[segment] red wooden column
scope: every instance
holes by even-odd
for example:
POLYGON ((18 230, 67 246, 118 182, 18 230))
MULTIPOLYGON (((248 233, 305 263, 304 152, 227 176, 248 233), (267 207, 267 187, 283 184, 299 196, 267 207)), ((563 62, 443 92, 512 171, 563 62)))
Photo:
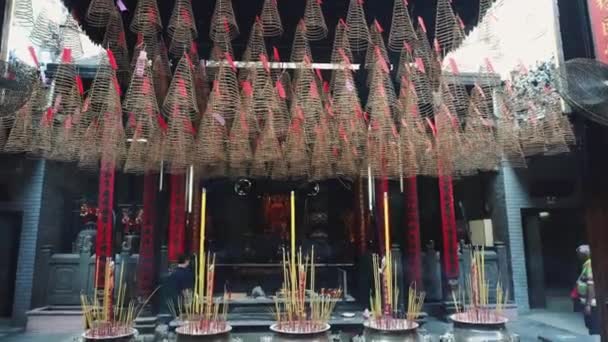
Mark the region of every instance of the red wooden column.
POLYGON ((442 248, 442 258, 444 273, 448 280, 459 279, 459 273, 458 246, 453 191, 453 180, 451 176, 440 176, 438 177, 439 183, 440 204, 442 228, 442 237, 443 241, 442 248))
POLYGON ((421 266, 422 268, 421 253, 420 218, 419 217, 419 206, 417 184, 417 179, 415 175, 414 177, 405 178, 406 219, 406 227, 407 247, 405 252, 407 257, 408 280, 411 282, 415 282, 418 289, 423 289, 421 266))
POLYGON ((140 239, 140 243, 139 260, 137 266, 137 275, 138 295, 145 298, 151 294, 154 289, 155 273, 155 233, 156 211, 156 202, 158 187, 157 185, 158 175, 146 173, 144 177, 143 210, 144 210, 143 218, 143 222, 140 239))
POLYGON ((180 255, 184 253, 185 249, 186 200, 185 197, 185 175, 181 174, 182 175, 170 175, 170 215, 168 243, 168 259, 170 263, 176 263, 180 255))

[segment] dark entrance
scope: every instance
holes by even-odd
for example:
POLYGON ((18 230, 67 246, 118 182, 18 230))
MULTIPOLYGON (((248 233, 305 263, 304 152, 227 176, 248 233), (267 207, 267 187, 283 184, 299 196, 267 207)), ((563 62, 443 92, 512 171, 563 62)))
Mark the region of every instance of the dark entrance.
POLYGON ((0 240, 0 318, 11 318, 15 291, 15 284, 21 229, 21 223, 22 219, 20 214, 12 212, 0 212, 0 236, 3 236, 0 240))
POLYGON ((529 298, 531 308, 546 308, 553 311, 572 311, 572 302, 568 295, 573 287, 580 269, 580 263, 577 258, 576 249, 580 244, 587 243, 586 239, 585 228, 581 211, 576 209, 530 209, 523 212, 523 219, 529 298))

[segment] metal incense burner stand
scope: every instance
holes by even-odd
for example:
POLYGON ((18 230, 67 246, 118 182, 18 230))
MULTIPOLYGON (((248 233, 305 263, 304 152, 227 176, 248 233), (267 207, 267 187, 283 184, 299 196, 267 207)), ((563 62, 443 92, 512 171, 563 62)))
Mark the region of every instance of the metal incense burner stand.
POLYGON ((278 324, 273 324, 269 329, 275 333, 272 338, 272 342, 301 342, 305 341, 310 342, 327 342, 331 341, 330 336, 330 331, 331 327, 329 324, 325 324, 322 328, 315 331, 299 332, 293 332, 288 330, 280 329, 278 324))
POLYGON ((503 317, 492 322, 472 322, 462 318, 459 313, 454 315, 450 316, 452 323, 452 331, 447 333, 440 338, 440 342, 519 342, 520 340, 518 335, 508 333, 506 326, 508 319, 503 317))

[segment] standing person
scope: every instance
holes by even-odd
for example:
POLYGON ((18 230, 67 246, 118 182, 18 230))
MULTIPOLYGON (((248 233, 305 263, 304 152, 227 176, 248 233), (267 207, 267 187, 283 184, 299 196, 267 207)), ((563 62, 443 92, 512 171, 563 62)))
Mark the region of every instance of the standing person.
POLYGON ((583 311, 584 315, 585 324, 589 331, 589 335, 596 335, 600 334, 600 330, 599 315, 595 295, 591 262, 590 248, 589 245, 581 245, 576 250, 579 258, 583 264, 581 273, 578 278, 576 284, 576 291, 580 302, 584 309, 583 311))
POLYGON ((180 255, 178 259, 178 264, 177 266, 170 275, 171 283, 174 287, 175 290, 178 295, 183 295, 183 292, 187 290, 192 290, 194 286, 194 275, 190 266, 190 256, 186 255, 180 255))

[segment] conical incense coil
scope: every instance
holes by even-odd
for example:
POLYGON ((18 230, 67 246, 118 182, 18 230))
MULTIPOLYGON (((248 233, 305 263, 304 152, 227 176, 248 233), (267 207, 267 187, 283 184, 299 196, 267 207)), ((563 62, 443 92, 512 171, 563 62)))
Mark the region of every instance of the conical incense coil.
POLYGON ((158 102, 156 97, 153 74, 150 62, 145 52, 141 52, 134 67, 133 76, 123 101, 123 108, 126 113, 132 113, 136 115, 143 116, 143 115, 150 116, 159 112, 158 102))
POLYGON ((234 176, 247 176, 250 165, 252 161, 253 155, 249 138, 250 136, 250 126, 248 122, 248 115, 246 111, 242 110, 239 113, 239 117, 234 121, 230 132, 230 136, 228 142, 228 149, 230 173, 234 176))
POLYGON ((153 36, 161 32, 163 27, 157 3, 157 0, 138 0, 134 15, 130 25, 130 30, 135 33, 139 33, 145 36, 153 36))
POLYGON ((216 99, 219 111, 214 114, 221 116, 228 124, 227 127, 230 127, 230 125, 236 116, 239 105, 240 97, 239 87, 235 68, 224 65, 223 64, 218 70, 214 84, 213 92, 217 95, 216 99))
POLYGON ((525 158, 519 137, 519 129, 517 121, 512 111, 509 107, 506 102, 505 96, 503 92, 497 92, 495 98, 500 115, 498 120, 496 132, 498 145, 502 152, 503 159, 513 167, 518 168, 526 168, 526 162, 525 158))
POLYGON ((118 83, 115 81, 110 84, 109 93, 107 97, 108 105, 108 111, 99 116, 99 126, 100 152, 101 158, 115 161, 116 167, 121 168, 126 156, 126 139, 123 122, 123 115, 119 96, 118 83))
POLYGON ((251 31, 245 51, 242 56, 242 60, 246 62, 256 61, 260 61, 260 55, 264 55, 267 56, 267 51, 264 39, 263 27, 260 19, 256 18, 251 31))
POLYGON ((396 109, 398 106, 397 99, 390 74, 387 71, 386 63, 379 57, 377 64, 370 72, 372 79, 371 78, 370 91, 366 106, 366 111, 370 112, 372 108, 376 105, 376 102, 386 103, 389 106, 390 110, 396 109))
POLYGON ((270 119, 269 113, 272 112, 273 127, 277 137, 281 138, 284 137, 287 132, 289 121, 289 110, 283 94, 279 94, 279 90, 273 86, 271 80, 268 80, 265 85, 258 90, 254 90, 254 96, 253 111, 257 119, 264 127, 266 123, 266 120, 270 119))
POLYGON ((82 81, 76 70, 71 53, 70 49, 64 49, 62 53, 61 62, 59 65, 55 74, 53 92, 52 104, 55 111, 55 115, 62 117, 66 115, 72 115, 76 109, 81 107, 83 90, 82 81))
POLYGON ((365 66, 368 69, 372 68, 376 63, 377 59, 381 57, 388 63, 389 59, 387 50, 384 42, 384 38, 382 37, 383 29, 378 21, 375 19, 370 28, 370 45, 366 53, 365 66))
POLYGON ((136 127, 133 134, 131 135, 123 170, 125 173, 142 174, 147 171, 148 159, 150 152, 150 141, 144 138, 139 127, 136 127))
POLYGON ((232 40, 239 35, 239 29, 232 5, 232 0, 216 0, 215 8, 211 20, 211 25, 209 35, 212 41, 218 42, 226 37, 222 35, 217 34, 222 31, 227 33, 227 39, 232 40))
POLYGON ((152 67, 154 78, 155 91, 156 95, 159 105, 162 105, 165 101, 172 78, 172 75, 169 63, 167 51, 161 37, 161 39, 159 42, 159 54, 154 57, 152 61, 152 67))
POLYGON ((45 8, 43 9, 37 17, 33 28, 29 37, 30 41, 39 48, 52 51, 59 48, 60 39, 59 38, 60 30, 59 25, 50 18, 45 8))
POLYGON ((352 50, 357 52, 364 51, 367 49, 370 38, 370 33, 369 31, 364 8, 364 0, 351 0, 349 6, 346 19, 347 35, 350 42, 350 46, 352 50))
MULTIPOLYGON (((210 81, 207 68, 204 61, 200 61, 196 66, 194 72, 194 76, 195 94, 196 94, 199 111, 200 114, 205 112, 210 94, 210 81)), ((194 122, 197 126, 200 120, 195 120, 194 122)))
POLYGON ((191 44, 194 39, 194 37, 190 28, 184 25, 180 25, 176 27, 174 33, 173 38, 170 42, 169 49, 170 54, 175 57, 179 57, 185 54, 189 51, 191 44))
POLYGON ((121 81, 125 81, 129 79, 130 69, 130 60, 122 16, 120 12, 115 7, 110 15, 104 38, 102 45, 113 52, 114 58, 117 65, 117 69, 116 71, 118 76, 121 81))
POLYGON ((52 149, 52 143, 54 114, 52 108, 50 108, 44 113, 43 113, 37 126, 35 129, 30 150, 30 153, 35 156, 45 158, 51 155, 52 149))
POLYGON ((113 0, 92 0, 89 5, 86 15, 86 21, 89 26, 97 28, 105 28, 110 20, 110 17, 116 9, 115 5, 113 0))
POLYGON ((192 163, 190 158, 194 144, 195 129, 192 124, 189 117, 189 113, 182 111, 177 105, 170 114, 167 132, 164 140, 163 159, 167 164, 167 169, 170 174, 183 174, 192 163))
POLYGON ((32 0, 22 0, 20 1, 16 1, 14 5, 14 11, 13 13, 14 17, 13 21, 14 25, 21 27, 28 28, 32 28, 34 25, 34 20, 32 4, 32 0))
MULTIPOLYGON (((191 0, 176 0, 173 9, 171 17, 169 23, 167 27, 167 33, 170 40, 174 40, 175 38, 176 30, 182 29, 181 35, 183 33, 183 29, 188 28, 191 32, 191 37, 196 39, 198 33, 193 14, 191 0)), ((188 43, 192 41, 191 38, 188 43)))
POLYGON ((451 6, 451 1, 447 0, 438 0, 437 5, 437 9, 435 23, 435 37, 440 49, 444 55, 448 52, 454 50, 457 46, 454 45, 455 41, 454 36, 455 32, 454 28, 458 26, 458 22, 451 6))
POLYGON ((97 69, 96 75, 89 90, 89 96, 88 107, 86 111, 90 111, 91 115, 95 117, 99 117, 110 110, 110 105, 114 103, 112 99, 120 95, 115 91, 118 87, 118 81, 117 81, 114 69, 118 67, 113 57, 113 53, 111 59, 108 54, 102 56, 97 69))
POLYGON ((81 30, 77 22, 71 14, 68 14, 65 21, 62 26, 60 31, 61 37, 61 49, 70 49, 73 58, 76 59, 80 58, 84 54, 81 40, 80 38, 81 30))
POLYGON ((285 159, 286 159, 288 166, 288 174, 290 178, 297 179, 307 177, 309 173, 309 159, 306 141, 299 118, 292 118, 292 123, 289 130, 287 138, 284 144, 285 159))
POLYGON ((265 0, 263 6, 260 16, 262 22, 263 32, 265 37, 274 37, 281 36, 284 31, 283 27, 282 22, 278 8, 278 0, 265 0))
POLYGON ((4 152, 9 153, 19 153, 28 152, 30 149, 31 142, 34 131, 32 119, 33 107, 32 98, 16 113, 12 127, 4 145, 4 152))
POLYGON ((176 69, 165 100, 162 107, 162 110, 165 115, 172 112, 176 106, 178 107, 187 114, 190 120, 195 119, 198 113, 198 105, 196 100, 196 96, 194 92, 194 87, 192 73, 192 65, 189 57, 185 54, 181 59, 176 69))
POLYGON ((459 74, 459 70, 457 66, 455 61, 452 59, 450 60, 451 68, 450 72, 443 72, 443 81, 447 88, 451 96, 455 109, 458 113, 462 113, 466 111, 468 107, 469 103, 469 96, 466 87, 458 81, 459 74))
POLYGON ((216 100, 216 93, 212 90, 209 100, 207 110, 202 117, 199 127, 195 146, 194 163, 204 169, 223 167, 227 157, 225 150, 225 143, 227 139, 226 128, 226 122, 222 117, 218 115, 219 106, 216 100))
POLYGON ((331 58, 331 62, 337 64, 341 63, 345 63, 350 64, 353 59, 350 42, 348 36, 348 29, 346 24, 341 18, 336 28, 331 58))
POLYGON ((398 52, 402 51, 404 44, 413 45, 418 38, 415 30, 414 30, 408 7, 407 0, 394 0, 393 15, 388 41, 388 48, 393 51, 398 52))
POLYGON ((300 21, 296 30, 292 47, 290 62, 300 63, 304 61, 305 57, 312 58, 311 51, 309 43, 309 39, 307 37, 307 28, 304 21, 300 21))
POLYGON ((324 124, 320 124, 315 127, 316 132, 313 149, 311 154, 310 179, 313 180, 322 180, 327 179, 333 176, 332 165, 332 159, 329 144, 330 137, 328 129, 324 127, 324 124))
POLYGON ((270 111, 264 128, 257 142, 251 173, 256 176, 270 176, 274 162, 278 161, 282 156, 279 142, 277 138, 273 123, 272 112, 270 111))
POLYGON ((303 19, 305 23, 306 27, 306 37, 311 41, 316 41, 321 40, 327 37, 328 30, 326 25, 324 16, 321 8, 322 0, 307 0, 303 19))

